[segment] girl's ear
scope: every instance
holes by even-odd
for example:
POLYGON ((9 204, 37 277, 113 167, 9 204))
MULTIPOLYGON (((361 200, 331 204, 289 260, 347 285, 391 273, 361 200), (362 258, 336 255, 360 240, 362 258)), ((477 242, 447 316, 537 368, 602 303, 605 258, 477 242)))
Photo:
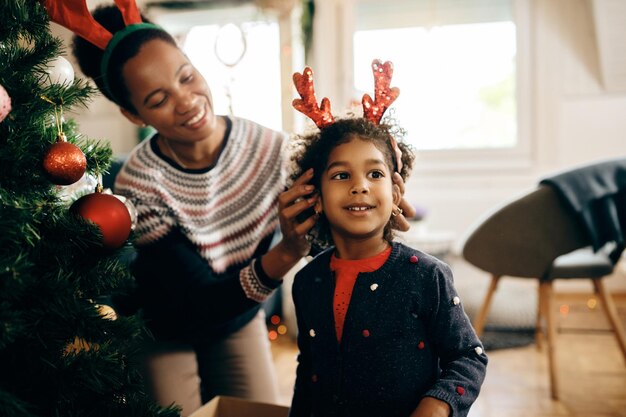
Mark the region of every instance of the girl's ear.
POLYGON ((399 205, 402 199, 402 195, 399 187, 397 184, 393 184, 392 186, 392 190, 393 202, 396 206, 399 205))
POLYGON ((136 125, 141 127, 145 127, 146 123, 137 115, 125 109, 120 107, 120 112, 132 123, 136 125))

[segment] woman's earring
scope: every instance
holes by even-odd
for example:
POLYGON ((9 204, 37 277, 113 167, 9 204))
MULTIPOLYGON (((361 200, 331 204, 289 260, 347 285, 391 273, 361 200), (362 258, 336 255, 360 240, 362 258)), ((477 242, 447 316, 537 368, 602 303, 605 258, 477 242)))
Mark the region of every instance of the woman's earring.
POLYGON ((399 207, 396 206, 392 212, 392 216, 395 217, 403 213, 403 210, 399 207))

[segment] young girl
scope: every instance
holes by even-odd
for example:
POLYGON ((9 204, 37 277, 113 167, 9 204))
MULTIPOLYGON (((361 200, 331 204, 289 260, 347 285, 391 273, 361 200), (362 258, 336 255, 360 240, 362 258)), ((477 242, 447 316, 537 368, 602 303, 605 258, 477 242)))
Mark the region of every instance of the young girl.
POLYGON ((310 68, 304 71, 310 83, 307 87, 299 73, 294 76, 303 100, 294 101, 294 106, 318 121, 321 131, 299 139, 303 149, 293 157, 301 173, 313 168, 314 175, 311 182, 321 194, 314 207, 320 218, 310 233, 314 243, 334 245, 319 255, 296 275, 293 290, 299 332, 298 339, 299 352, 296 385, 290 413, 290 417, 329 416, 390 417, 465 416, 476 398, 485 375, 487 358, 455 291, 451 270, 446 264, 427 254, 393 241, 390 226, 399 209, 400 194, 390 178, 396 170, 406 179, 413 162, 413 155, 407 146, 395 140, 391 126, 377 123, 384 110, 397 95, 397 90, 388 89, 392 65, 375 61, 373 65, 378 96, 388 104, 379 106, 376 117, 371 117, 369 96, 363 97, 366 117, 332 120, 328 102, 319 107, 311 105, 314 99, 310 68), (388 80, 380 80, 386 72, 388 80))

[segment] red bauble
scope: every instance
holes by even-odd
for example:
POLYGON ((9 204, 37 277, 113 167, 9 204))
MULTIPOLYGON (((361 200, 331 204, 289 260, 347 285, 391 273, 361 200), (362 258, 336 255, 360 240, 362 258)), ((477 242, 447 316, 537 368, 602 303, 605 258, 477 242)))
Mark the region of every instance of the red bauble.
POLYGON ((80 198, 72 204, 70 210, 83 218, 96 224, 100 230, 103 236, 103 247, 107 249, 116 249, 122 246, 128 238, 131 230, 131 217, 125 204, 113 195, 98 192, 86 195, 80 198))
POLYGON ((44 156, 43 161, 43 168, 49 180, 55 184, 60 185, 68 185, 76 182, 82 177, 86 169, 86 157, 80 148, 75 145, 60 139, 60 140, 49 147, 44 156))

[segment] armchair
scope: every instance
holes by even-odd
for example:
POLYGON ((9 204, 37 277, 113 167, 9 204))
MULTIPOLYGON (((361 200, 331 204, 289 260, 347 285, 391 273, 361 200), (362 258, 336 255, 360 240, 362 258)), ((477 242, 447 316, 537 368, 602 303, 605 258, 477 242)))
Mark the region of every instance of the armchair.
MULTIPOLYGON (((575 174, 576 181, 590 181, 592 188, 599 184, 604 191, 597 196, 585 194, 583 199, 589 200, 582 208, 585 212, 584 216, 571 205, 551 179, 545 180, 535 189, 516 199, 497 208, 474 225, 462 243, 462 257, 471 264, 489 273, 491 280, 483 303, 474 321, 475 330, 480 335, 484 328, 491 302, 501 278, 505 276, 530 278, 537 280, 539 291, 536 330, 536 340, 540 347, 541 333, 545 332, 548 357, 551 393, 552 399, 558 399, 558 381, 556 367, 556 332, 553 282, 557 279, 589 279, 593 284, 594 291, 600 300, 626 362, 626 334, 618 317, 616 307, 604 284, 604 278, 612 273, 624 248, 622 229, 626 224, 626 159, 601 163, 571 171, 575 174), (590 232, 588 219, 593 219, 595 208, 605 207, 604 202, 613 210, 614 241, 603 242, 593 238, 599 235, 590 232), (611 173, 606 177, 596 175, 607 170, 611 173), (607 199, 599 205, 596 198, 607 199), (609 183, 615 187, 603 187, 609 183)), ((606 222, 604 210, 600 220, 606 222)))

